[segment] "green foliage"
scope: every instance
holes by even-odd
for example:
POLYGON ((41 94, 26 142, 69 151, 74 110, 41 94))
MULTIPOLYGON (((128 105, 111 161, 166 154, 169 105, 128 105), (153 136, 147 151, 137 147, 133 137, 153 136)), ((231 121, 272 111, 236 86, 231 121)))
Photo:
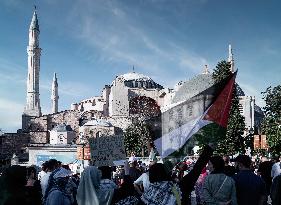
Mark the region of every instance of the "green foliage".
POLYGON ((225 137, 226 138, 219 142, 218 147, 218 151, 219 153, 228 154, 232 155, 238 153, 236 152, 243 153, 244 153, 246 147, 244 145, 249 144, 249 142, 245 142, 248 140, 243 137, 243 135, 245 128, 245 121, 244 116, 241 115, 239 109, 239 99, 236 93, 236 87, 233 91, 233 96, 231 108, 227 127, 227 131, 225 137))
POLYGON ((230 72, 230 67, 231 67, 230 63, 225 61, 224 59, 223 61, 219 62, 213 72, 212 75, 213 78, 216 83, 220 82, 232 74, 231 70, 230 72))
POLYGON ((265 92, 262 92, 266 105, 265 104, 264 111, 265 117, 262 124, 262 131, 267 137, 268 144, 273 155, 280 155, 281 151, 281 85, 272 88, 271 86, 267 88, 265 92))
MULTIPOLYGON (((231 108, 228 122, 226 134, 225 135, 221 135, 217 141, 217 148, 216 150, 217 154, 220 154, 231 155, 238 153, 236 152, 243 153, 245 149, 245 140, 242 135, 243 135, 245 128, 245 121, 244 117, 240 114, 239 107, 239 99, 236 90, 236 85, 233 91, 233 96, 231 108)), ((225 61, 220 61, 216 67, 216 68, 212 74, 215 82, 219 82, 231 75, 230 66, 231 68, 230 63, 229 63, 225 61)))
POLYGON ((205 125, 203 129, 199 130, 200 131, 196 133, 194 137, 196 138, 196 141, 200 144, 198 145, 203 145, 211 143, 213 143, 218 144, 216 143, 224 139, 226 134, 226 130, 221 128, 218 124, 214 123, 209 123, 211 124, 205 125))
POLYGON ((135 121, 137 122, 133 123, 125 130, 124 139, 125 148, 127 153, 127 156, 129 156, 131 152, 134 152, 136 156, 148 156, 147 144, 151 141, 151 133, 150 128, 148 124, 142 121, 135 121))

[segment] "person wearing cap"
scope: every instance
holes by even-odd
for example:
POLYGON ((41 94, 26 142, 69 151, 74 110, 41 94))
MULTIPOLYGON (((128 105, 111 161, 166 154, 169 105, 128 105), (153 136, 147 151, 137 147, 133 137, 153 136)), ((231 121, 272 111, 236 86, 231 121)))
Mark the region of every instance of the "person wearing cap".
POLYGON ((239 155, 235 160, 236 164, 236 168, 239 170, 237 174, 233 176, 234 180, 235 180, 237 199, 237 203, 240 205, 263 205, 266 201, 267 197, 266 190, 266 186, 264 181, 258 176, 253 173, 250 168, 252 162, 249 156, 245 155, 239 155))
POLYGON ((69 177, 70 177, 72 173, 71 171, 64 168, 58 168, 50 177, 50 181, 52 181, 53 182, 49 182, 49 186, 51 186, 52 187, 48 187, 45 194, 45 205, 71 205, 71 195, 68 193, 66 188, 69 181, 69 177))

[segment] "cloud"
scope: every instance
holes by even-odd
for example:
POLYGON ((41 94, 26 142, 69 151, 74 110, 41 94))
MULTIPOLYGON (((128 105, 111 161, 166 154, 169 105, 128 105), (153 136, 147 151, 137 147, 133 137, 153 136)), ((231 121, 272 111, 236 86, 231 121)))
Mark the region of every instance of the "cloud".
MULTIPOLYGON (((80 82, 70 81, 63 81, 58 78, 58 89, 59 95, 65 95, 73 97, 85 97, 85 93, 86 94, 90 93, 90 87, 85 84, 80 82)), ((44 90, 44 91, 48 91, 50 94, 51 96, 51 90, 52 80, 48 79, 42 79, 40 83, 40 88, 44 90)))
MULTIPOLYGON (((91 1, 78 1, 69 15, 68 23, 71 24, 75 21, 78 26, 72 31, 71 35, 81 41, 84 46, 93 51, 92 54, 88 52, 85 58, 89 61, 115 62, 130 65, 134 65, 141 70, 146 71, 153 75, 157 73, 160 75, 169 75, 172 69, 181 72, 187 72, 196 73, 201 72, 203 66, 208 63, 205 58, 183 47, 181 42, 174 38, 154 28, 152 22, 160 18, 156 14, 144 12, 140 14, 143 16, 139 18, 139 11, 133 11, 124 5, 111 2, 99 2, 99 4, 91 1), (148 14, 152 19, 147 25, 139 19, 148 14), (99 53, 99 60, 96 53, 99 53), (147 29, 148 25, 152 28, 147 29), (84 8, 86 3, 87 8, 84 8)), ((176 32, 176 28, 172 27, 168 29, 176 32)))
POLYGON ((2 58, 0 58, 0 78, 2 82, 6 81, 16 83, 24 83, 26 82, 23 76, 25 76, 24 73, 25 75, 26 68, 18 64, 14 63, 9 60, 2 58))

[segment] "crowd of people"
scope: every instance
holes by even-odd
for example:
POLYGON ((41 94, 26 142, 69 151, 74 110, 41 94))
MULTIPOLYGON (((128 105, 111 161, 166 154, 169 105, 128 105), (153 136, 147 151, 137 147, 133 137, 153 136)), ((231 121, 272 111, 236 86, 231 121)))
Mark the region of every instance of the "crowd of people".
POLYGON ((191 193, 195 193, 196 199, 196 204, 216 205, 265 205, 270 202, 273 205, 281 205, 281 169, 279 161, 271 161, 264 157, 262 158, 260 163, 255 167, 250 157, 246 155, 239 155, 231 163, 229 157, 213 156, 213 148, 206 145, 198 159, 186 160, 177 165, 174 169, 170 169, 166 162, 158 164, 155 157, 148 166, 138 162, 136 158, 131 158, 121 167, 115 167, 105 166, 97 167, 92 165, 85 168, 81 175, 72 172, 69 167, 54 159, 47 161, 42 164, 41 171, 37 174, 36 168, 32 166, 27 168, 22 166, 16 165, 10 167, 5 170, 0 178, 0 205, 16 205, 20 204, 25 205, 138 205, 142 204, 151 205, 189 205, 194 204, 191 193))

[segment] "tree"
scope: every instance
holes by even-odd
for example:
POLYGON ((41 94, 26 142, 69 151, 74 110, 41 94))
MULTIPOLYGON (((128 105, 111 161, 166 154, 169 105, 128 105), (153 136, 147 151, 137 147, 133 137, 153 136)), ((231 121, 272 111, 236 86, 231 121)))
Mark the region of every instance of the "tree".
POLYGON ((131 152, 134 152, 138 156, 148 156, 148 151, 147 147, 148 143, 153 142, 155 135, 161 131, 159 123, 161 118, 161 113, 160 108, 155 100, 151 98, 144 96, 138 96, 131 99, 129 103, 129 112, 132 119, 132 124, 125 130, 124 137, 124 142, 127 155, 130 155, 131 152))
POLYGON ((151 140, 151 132, 148 124, 143 121, 137 121, 133 123, 125 130, 124 137, 124 143, 127 154, 127 156, 129 156, 131 152, 134 152, 136 156, 148 156, 147 145, 151 140))
POLYGON ((271 86, 267 88, 265 92, 262 92, 266 105, 263 109, 264 111, 265 117, 262 123, 262 133, 266 135, 268 144, 273 155, 281 153, 281 85, 272 88, 271 86))
MULTIPOLYGON (((242 135, 243 135, 245 128, 245 121, 244 117, 240 114, 239 107, 239 99, 237 93, 237 83, 233 91, 233 97, 232 102, 227 129, 225 137, 221 137, 218 141, 217 151, 219 154, 223 154, 232 155, 238 152, 243 153, 245 149, 245 140, 242 135)), ((215 82, 216 83, 217 83, 230 76, 231 74, 230 67, 231 67, 230 63, 223 60, 217 64, 216 68, 214 71, 212 75, 215 82)))

